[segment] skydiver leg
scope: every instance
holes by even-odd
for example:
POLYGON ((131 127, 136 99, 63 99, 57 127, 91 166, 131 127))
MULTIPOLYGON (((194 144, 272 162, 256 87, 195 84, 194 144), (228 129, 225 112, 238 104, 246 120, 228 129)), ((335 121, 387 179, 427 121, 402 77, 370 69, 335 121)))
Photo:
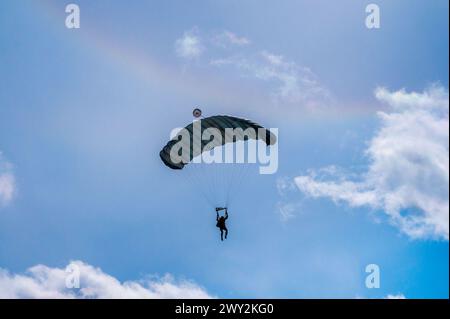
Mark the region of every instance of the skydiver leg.
POLYGON ((223 230, 224 229, 220 228, 221 240, 222 242, 223 240, 223 230))
POLYGON ((225 227, 224 226, 225 234, 225 240, 227 237, 228 233, 228 229, 225 227))

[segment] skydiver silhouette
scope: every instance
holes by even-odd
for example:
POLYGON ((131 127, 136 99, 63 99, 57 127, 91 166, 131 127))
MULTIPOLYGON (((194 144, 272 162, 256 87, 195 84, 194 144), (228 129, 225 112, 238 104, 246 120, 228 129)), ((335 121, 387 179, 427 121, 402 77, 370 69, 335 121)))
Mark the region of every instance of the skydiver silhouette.
POLYGON ((225 230, 225 239, 227 238, 228 230, 225 222, 228 218, 228 213, 227 208, 223 208, 217 207, 216 210, 216 222, 217 220, 216 227, 218 227, 220 229, 221 241, 223 241, 223 236, 225 230), (219 216, 219 211, 221 210, 225 210, 225 215, 223 216, 219 216))

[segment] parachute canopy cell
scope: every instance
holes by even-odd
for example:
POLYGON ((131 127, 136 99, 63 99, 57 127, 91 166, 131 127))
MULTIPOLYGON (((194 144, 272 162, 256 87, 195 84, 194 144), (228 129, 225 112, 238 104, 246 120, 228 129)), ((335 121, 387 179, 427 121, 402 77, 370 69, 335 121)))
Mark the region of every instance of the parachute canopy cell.
POLYGON ((268 146, 276 143, 276 136, 267 129, 249 120, 225 115, 219 115, 201 119, 201 134, 203 137, 203 132, 208 129, 213 128, 220 132, 221 138, 216 144, 211 145, 211 141, 201 139, 200 147, 197 151, 193 146, 194 124, 192 123, 186 126, 184 129, 190 135, 190 140, 183 143, 189 143, 190 152, 189 152, 187 160, 176 162, 172 161, 170 154, 173 147, 180 142, 179 136, 176 136, 166 144, 160 152, 160 157, 165 165, 172 169, 181 169, 195 157, 206 151, 210 150, 212 145, 214 147, 224 145, 229 141, 228 130, 225 129, 234 129, 234 134, 233 139, 229 142, 245 141, 249 139, 260 140, 264 142, 268 146), (249 128, 256 132, 256 135, 242 134, 249 128))

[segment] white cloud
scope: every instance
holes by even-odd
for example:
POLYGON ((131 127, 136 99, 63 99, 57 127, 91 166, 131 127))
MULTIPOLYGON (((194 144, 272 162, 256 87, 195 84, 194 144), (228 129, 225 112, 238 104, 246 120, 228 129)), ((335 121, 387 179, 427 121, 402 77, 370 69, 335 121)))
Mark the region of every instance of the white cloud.
POLYGON ((217 34, 212 37, 212 41, 214 44, 224 48, 231 46, 229 45, 236 46, 243 46, 248 45, 250 44, 250 40, 244 37, 241 37, 229 31, 224 31, 217 34))
POLYGON ((313 172, 295 178, 296 184, 303 193, 314 198, 327 197, 336 202, 343 202, 353 207, 366 206, 384 211, 392 224, 396 225, 404 233, 413 238, 439 238, 448 240, 449 234, 449 104, 448 91, 440 86, 435 85, 421 93, 413 92, 409 93, 404 90, 392 92, 380 87, 374 92, 377 99, 388 104, 392 109, 391 113, 383 112, 377 113, 381 122, 381 127, 370 142, 366 152, 370 163, 367 171, 356 179, 337 173, 326 176, 320 172, 313 172))
POLYGON ((390 294, 386 296, 385 299, 406 299, 406 297, 402 294, 398 294, 394 295, 390 294))
POLYGON ((289 197, 297 190, 295 183, 290 178, 282 177, 277 179, 277 189, 279 196, 280 194, 281 199, 276 205, 276 211, 280 216, 282 221, 287 221, 290 219, 295 217, 296 213, 302 206, 302 202, 298 200, 293 200, 289 197))
POLYGON ((277 55, 266 51, 262 51, 254 56, 237 56, 225 58, 212 59, 209 64, 220 68, 229 65, 234 67, 248 77, 252 77, 258 80, 275 84, 271 92, 272 97, 276 103, 286 103, 313 109, 326 100, 330 100, 330 93, 325 88, 321 86, 315 74, 307 68, 299 66, 294 62, 286 60, 282 55, 277 55))
POLYGON ((182 37, 175 41, 175 50, 178 56, 188 59, 192 59, 200 57, 204 50, 201 39, 196 29, 194 29, 185 32, 182 37))
POLYGON ((137 281, 129 281, 121 282, 112 276, 105 273, 100 269, 79 261, 73 261, 65 269, 48 267, 44 265, 37 265, 28 269, 26 273, 22 274, 12 274, 4 270, 0 269, 0 298, 98 298, 102 299, 117 298, 213 298, 205 290, 194 283, 186 280, 176 281, 172 276, 168 275, 161 278, 147 278, 137 281), (79 288, 66 288, 66 281, 70 273, 65 271, 69 268, 76 269, 80 276, 80 284, 79 288))
POLYGON ((11 164, 6 161, 2 159, 2 154, 0 151, 0 207, 5 205, 9 203, 13 198, 16 191, 15 182, 15 178, 12 172, 11 164))
POLYGON ((282 221, 286 221, 295 217, 295 213, 298 209, 300 206, 300 204, 296 202, 293 202, 281 201, 277 203, 276 208, 277 213, 280 215, 282 221))
POLYGON ((285 58, 284 56, 263 50, 256 49, 248 45, 252 42, 246 37, 239 36, 227 30, 208 34, 203 33, 201 38, 199 29, 194 28, 185 32, 183 36, 175 41, 175 48, 178 56, 189 60, 195 60, 197 66, 211 66, 217 68, 228 68, 229 75, 253 80, 254 84, 261 86, 261 92, 265 100, 268 94, 274 104, 303 109, 316 110, 325 105, 329 105, 331 101, 331 93, 319 83, 318 78, 311 70, 285 58))
POLYGON ((270 64, 276 66, 278 66, 291 67, 296 65, 291 63, 287 63, 284 61, 284 57, 281 55, 272 54, 272 53, 265 51, 263 51, 259 54, 270 64))
POLYGON ((449 101, 448 96, 448 92, 443 86, 433 85, 427 90, 421 93, 413 92, 408 93, 404 89, 394 92, 390 92, 384 88, 377 88, 375 91, 375 95, 379 100, 384 102, 398 110, 415 110, 419 109, 428 110, 441 111, 448 112, 448 105, 449 101))
POLYGON ((292 181, 291 179, 285 177, 281 177, 277 179, 276 185, 279 195, 284 196, 295 189, 295 185, 292 181))
POLYGON ((255 76, 261 79, 269 81, 272 80, 278 81, 279 85, 275 93, 275 96, 280 99, 292 102, 300 102, 312 97, 317 93, 326 93, 319 85, 314 74, 308 68, 299 67, 295 62, 287 62, 283 56, 270 53, 266 51, 262 51, 260 54, 265 62, 254 68, 255 76))

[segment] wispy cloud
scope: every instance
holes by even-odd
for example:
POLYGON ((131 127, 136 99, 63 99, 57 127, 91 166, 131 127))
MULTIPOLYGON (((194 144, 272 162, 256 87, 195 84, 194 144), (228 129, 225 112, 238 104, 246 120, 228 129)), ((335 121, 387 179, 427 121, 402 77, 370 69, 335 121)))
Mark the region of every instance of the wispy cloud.
POLYGON ((204 46, 196 28, 192 28, 194 29, 184 32, 183 36, 175 41, 175 50, 177 55, 182 58, 189 59, 194 59, 200 57, 204 50, 204 46))
POLYGON ((296 202, 283 201, 279 201, 276 206, 276 210, 277 212, 280 216, 282 221, 287 221, 290 219, 294 218, 296 214, 295 213, 298 209, 300 207, 300 203, 296 202))
POLYGON ((236 56, 225 58, 212 59, 209 64, 216 67, 232 66, 241 73, 240 74, 246 77, 253 77, 254 79, 268 83, 271 86, 270 93, 275 103, 282 104, 294 105, 312 109, 317 108, 332 97, 328 90, 321 86, 316 75, 308 68, 299 66, 296 62, 288 61, 281 55, 277 55, 266 51, 260 51, 256 55, 246 56, 236 56))
POLYGON ((302 204, 300 200, 289 198, 297 189, 295 183, 289 178, 285 177, 281 177, 277 179, 277 190, 279 195, 281 199, 277 202, 276 207, 276 213, 279 214, 282 221, 287 221, 290 219, 295 217, 298 210, 301 208, 302 204))
POLYGON ((16 193, 15 178, 12 172, 12 166, 10 163, 3 159, 1 151, 0 153, 0 207, 8 204, 13 198, 15 193, 16 193))
POLYGON ((199 57, 205 51, 209 52, 202 57, 203 65, 213 67, 217 70, 227 69, 228 73, 240 78, 252 79, 257 83, 266 85, 261 89, 261 94, 266 95, 268 91, 272 101, 278 105, 293 106, 303 109, 317 109, 321 106, 329 104, 331 97, 330 92, 320 84, 317 76, 308 68, 288 59, 282 55, 273 53, 263 49, 258 49, 250 45, 251 41, 247 38, 235 34, 229 31, 216 32, 211 35, 200 36, 198 29, 192 29, 195 31, 187 31, 182 38, 176 41, 177 55, 183 58, 199 57))
POLYGON ((449 234, 449 92, 442 87, 435 85, 421 93, 413 92, 409 93, 404 90, 392 92, 384 88, 378 88, 375 92, 376 98, 391 107, 391 112, 378 112, 381 123, 379 130, 371 140, 366 151, 370 164, 367 171, 356 179, 337 172, 326 175, 319 171, 296 177, 295 181, 299 189, 308 196, 315 198, 325 197, 330 198, 337 203, 342 202, 354 207, 365 206, 384 211, 392 224, 396 225, 404 233, 413 238, 442 238, 448 240, 449 234))
POLYGON ((239 36, 232 32, 228 31, 224 31, 220 32, 212 36, 211 40, 213 44, 217 45, 224 48, 232 46, 245 46, 250 44, 250 40, 245 37, 239 36))
POLYGON ((72 261, 67 268, 52 268, 44 265, 37 265, 28 269, 26 273, 22 274, 12 274, 5 270, 0 269, 0 298, 87 298, 97 298, 101 299, 116 298, 150 298, 154 299, 163 298, 214 298, 201 287, 190 281, 184 280, 175 280, 172 276, 166 275, 160 278, 147 278, 137 281, 129 281, 121 282, 114 277, 104 272, 100 269, 79 261, 72 261), (69 273, 65 270, 69 268, 76 269, 80 276, 79 288, 67 288, 66 284, 69 273))

